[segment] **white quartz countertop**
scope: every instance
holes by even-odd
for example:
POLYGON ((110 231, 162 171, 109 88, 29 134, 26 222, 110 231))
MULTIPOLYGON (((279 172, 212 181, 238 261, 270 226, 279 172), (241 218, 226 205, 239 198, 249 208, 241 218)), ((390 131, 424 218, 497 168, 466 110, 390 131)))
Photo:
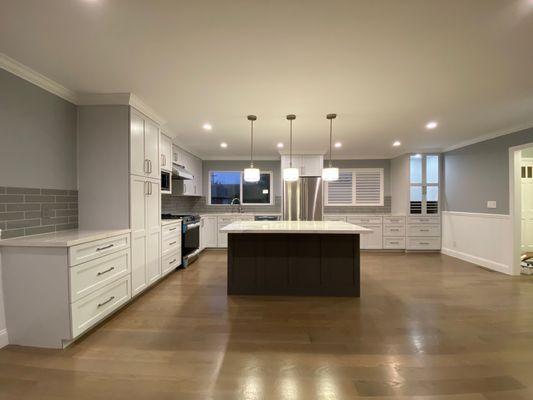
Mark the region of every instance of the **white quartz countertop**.
POLYGON ((340 221, 236 221, 220 229, 221 232, 230 233, 312 233, 335 234, 362 234, 371 232, 373 230, 356 225, 340 221))
POLYGON ((10 239, 0 240, 0 247, 4 246, 17 247, 69 247, 84 243, 108 238, 128 233, 130 233, 130 229, 110 230, 86 230, 74 229, 50 233, 19 237, 10 239))

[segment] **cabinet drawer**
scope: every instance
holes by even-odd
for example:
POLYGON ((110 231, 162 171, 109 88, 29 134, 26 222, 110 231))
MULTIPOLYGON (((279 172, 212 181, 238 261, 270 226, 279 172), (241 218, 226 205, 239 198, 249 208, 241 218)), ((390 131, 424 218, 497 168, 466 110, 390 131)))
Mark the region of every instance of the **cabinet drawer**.
POLYGON ((383 241, 383 245, 384 249, 405 249, 405 238, 384 238, 383 241))
POLYGON ((370 216, 368 217, 358 216, 356 217, 347 217, 347 222, 350 223, 357 225, 363 226, 365 224, 381 224, 382 222, 382 217, 380 216, 370 216))
POLYGON ((167 255, 162 258, 162 276, 164 276, 168 274, 181 265, 181 250, 178 250, 178 252, 171 253, 167 255))
POLYGON ((422 237, 424 238, 418 237, 419 238, 413 237, 409 237, 411 238, 407 238, 407 249, 412 250, 439 250, 441 246, 440 238, 436 237, 422 237))
POLYGON ((122 251, 107 255, 91 261, 76 266, 69 269, 70 281, 70 301, 74 302, 110 283, 130 273, 131 267, 130 254, 130 250, 127 249, 122 251))
POLYGON ((333 216, 329 215, 331 216, 324 216, 323 220, 326 221, 339 221, 346 222, 347 220, 345 216, 333 216))
POLYGON ((169 253, 174 252, 181 249, 181 236, 179 237, 172 237, 172 236, 168 238, 164 238, 162 241, 162 255, 165 255, 169 253))
POLYGON ((405 220, 406 220, 404 216, 384 216, 383 219, 383 224, 400 225, 405 224, 405 220))
POLYGON ((412 216, 407 219, 408 224, 440 224, 440 217, 412 217, 412 216))
POLYGON ((383 228, 383 236, 388 237, 404 237, 405 235, 405 225, 385 225, 383 228))
POLYGON ((441 236, 441 229, 440 225, 432 224, 428 224, 426 225, 408 225, 407 230, 407 236, 412 236, 433 237, 437 237, 441 236))
POLYGON ((164 238, 176 236, 181 234, 181 221, 180 223, 162 226, 162 237, 164 238))
POLYGON ((130 276, 128 275, 114 282, 107 285, 87 296, 71 304, 72 334, 73 338, 78 336, 104 318, 131 298, 130 276))
POLYGON ((129 248, 130 246, 130 237, 128 233, 123 235, 116 236, 109 238, 90 242, 70 247, 69 250, 69 265, 72 266, 80 264, 103 256, 104 255, 112 253, 129 248))

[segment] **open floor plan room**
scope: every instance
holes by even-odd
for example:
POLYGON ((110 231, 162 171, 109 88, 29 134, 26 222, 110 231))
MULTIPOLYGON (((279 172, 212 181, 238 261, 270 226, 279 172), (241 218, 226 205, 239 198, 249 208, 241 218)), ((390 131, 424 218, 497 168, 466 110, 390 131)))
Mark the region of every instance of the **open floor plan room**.
POLYGON ((140 399, 213 400, 529 400, 533 399, 533 40, 533 0, 403 1, 331 0, 327 2, 292 0, 247 1, 225 0, 0 0, 0 400, 140 399))

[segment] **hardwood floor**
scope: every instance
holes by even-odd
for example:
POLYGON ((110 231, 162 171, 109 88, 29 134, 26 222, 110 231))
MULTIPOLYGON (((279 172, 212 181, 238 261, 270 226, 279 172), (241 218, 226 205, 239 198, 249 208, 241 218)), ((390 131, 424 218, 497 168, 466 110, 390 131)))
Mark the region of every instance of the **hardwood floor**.
POLYGON ((0 399, 348 399, 363 398, 376 400, 393 398, 454 400, 533 399, 533 281, 528 277, 511 277, 487 271, 467 263, 440 254, 389 254, 367 253, 362 255, 361 298, 226 297, 226 252, 210 250, 186 270, 174 273, 151 290, 64 351, 9 346, 0 350, 0 399))

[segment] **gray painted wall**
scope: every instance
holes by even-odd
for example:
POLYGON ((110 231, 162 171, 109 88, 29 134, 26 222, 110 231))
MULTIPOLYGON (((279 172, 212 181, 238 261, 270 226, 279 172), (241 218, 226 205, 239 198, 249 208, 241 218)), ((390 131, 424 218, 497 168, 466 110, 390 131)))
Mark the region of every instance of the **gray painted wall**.
POLYGON ((77 113, 76 106, 0 68, 0 186, 76 190, 77 186, 76 151, 76 129, 77 113))
POLYGON ((509 214, 509 148, 515 146, 529 143, 533 143, 533 127, 518 132, 482 142, 444 153, 443 158, 444 179, 443 204, 444 210, 450 211, 484 213, 509 214), (489 209, 485 206, 490 199, 497 202, 497 209, 489 209))
MULTIPOLYGON (((76 129, 77 113, 76 106, 0 68, 0 186, 73 190, 77 190, 76 145, 76 129)), ((6 327, 1 280, 0 275, 0 335, 6 327)))

